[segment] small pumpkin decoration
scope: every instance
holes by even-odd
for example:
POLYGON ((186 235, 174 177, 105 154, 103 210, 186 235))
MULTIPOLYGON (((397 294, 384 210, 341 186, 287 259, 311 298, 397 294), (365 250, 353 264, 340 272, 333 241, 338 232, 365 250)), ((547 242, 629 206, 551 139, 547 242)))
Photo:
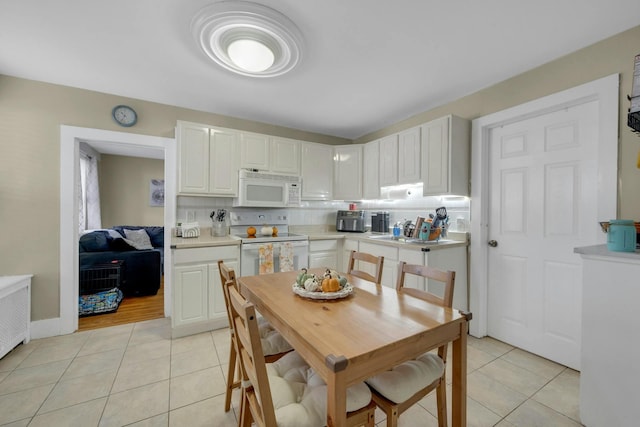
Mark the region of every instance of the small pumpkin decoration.
POLYGON ((325 277, 322 282, 322 291, 325 292, 337 292, 341 289, 339 281, 337 278, 325 277))
POLYGON ((255 237, 257 231, 255 227, 251 226, 250 225, 247 229, 247 233, 248 237, 255 237))

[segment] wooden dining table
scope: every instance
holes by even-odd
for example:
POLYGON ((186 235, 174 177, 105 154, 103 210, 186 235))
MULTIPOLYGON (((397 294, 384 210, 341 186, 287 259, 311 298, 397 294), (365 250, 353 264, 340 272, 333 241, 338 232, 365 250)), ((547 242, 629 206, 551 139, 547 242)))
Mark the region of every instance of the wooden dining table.
MULTIPOLYGON (((444 344, 452 341, 452 426, 466 426, 466 381, 468 314, 421 300, 386 286, 382 286, 345 274, 347 280, 354 288, 353 293, 342 299, 318 300, 302 297, 294 293, 292 287, 296 280, 297 272, 282 272, 262 275, 238 277, 238 283, 242 294, 285 338, 327 384, 327 426, 342 427, 346 425, 346 391, 348 387, 444 344)), ((324 269, 310 269, 312 273, 321 274, 324 269)))

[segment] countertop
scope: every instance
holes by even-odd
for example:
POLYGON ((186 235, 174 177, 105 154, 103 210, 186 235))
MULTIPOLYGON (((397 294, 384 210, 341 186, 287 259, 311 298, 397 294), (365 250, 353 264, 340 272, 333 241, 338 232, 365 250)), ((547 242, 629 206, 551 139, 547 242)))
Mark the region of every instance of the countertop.
POLYGON ((340 239, 347 238, 364 242, 399 248, 421 250, 426 247, 431 250, 436 249, 457 247, 460 246, 468 246, 469 242, 469 233, 463 232, 449 232, 448 239, 437 243, 426 243, 422 244, 414 243, 407 243, 400 241, 381 239, 376 239, 377 236, 382 236, 384 234, 367 232, 362 233, 354 232, 340 232, 328 226, 289 226, 290 231, 300 234, 304 234, 308 236, 310 241, 321 240, 340 239))
MULTIPOLYGON (((382 234, 367 232, 363 233, 345 232, 340 232, 328 226, 290 226, 289 231, 293 233, 308 235, 310 241, 340 239, 346 238, 387 246, 416 250, 421 250, 427 246, 430 250, 463 246, 468 246, 469 242, 468 233, 450 232, 447 240, 436 243, 427 243, 423 244, 413 243, 407 243, 400 241, 380 239, 374 238, 382 234)), ((172 237, 171 242, 171 249, 177 249, 207 247, 240 245, 240 238, 230 235, 222 237, 217 237, 211 236, 211 228, 201 228, 200 236, 196 238, 190 238, 172 237)))
POLYGON ((171 248, 174 249, 197 248, 204 247, 227 246, 240 246, 240 239, 237 237, 229 235, 222 237, 215 237, 211 235, 211 227, 203 227, 200 231, 200 236, 195 238, 185 238, 172 236, 171 243, 171 248))
POLYGON ((579 254, 586 258, 595 258, 608 259, 612 261, 640 263, 640 250, 636 249, 636 252, 620 252, 608 250, 606 243, 601 245, 597 245, 574 248, 574 252, 579 254))

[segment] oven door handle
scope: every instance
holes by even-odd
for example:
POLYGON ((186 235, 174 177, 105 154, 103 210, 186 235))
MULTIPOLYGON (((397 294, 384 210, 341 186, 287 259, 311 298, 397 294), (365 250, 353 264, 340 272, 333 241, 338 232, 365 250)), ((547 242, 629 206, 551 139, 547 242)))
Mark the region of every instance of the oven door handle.
MULTIPOLYGON (((283 243, 287 243, 287 241, 284 242, 273 242, 255 243, 241 244, 241 250, 256 250, 261 246, 268 243, 272 244, 274 249, 280 247, 283 243)), ((303 241, 288 241, 294 247, 305 247, 310 245, 307 239, 303 241)))

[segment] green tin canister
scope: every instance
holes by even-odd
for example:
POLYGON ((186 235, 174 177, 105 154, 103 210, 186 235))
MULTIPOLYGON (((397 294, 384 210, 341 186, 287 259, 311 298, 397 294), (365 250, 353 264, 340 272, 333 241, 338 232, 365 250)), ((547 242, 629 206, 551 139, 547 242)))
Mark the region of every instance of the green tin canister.
POLYGON ((636 248, 636 231, 633 220, 611 220, 609 225, 607 241, 607 246, 610 251, 625 252, 635 252, 636 248))

